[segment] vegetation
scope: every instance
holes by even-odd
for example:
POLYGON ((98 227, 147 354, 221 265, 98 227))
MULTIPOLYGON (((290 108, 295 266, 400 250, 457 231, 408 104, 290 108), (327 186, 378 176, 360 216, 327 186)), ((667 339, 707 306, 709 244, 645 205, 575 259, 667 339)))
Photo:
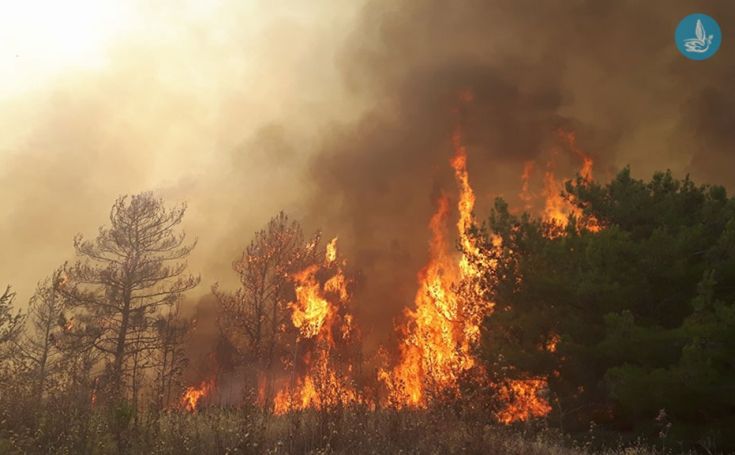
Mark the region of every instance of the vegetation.
POLYGON ((10 287, 0 297, 0 453, 153 454, 220 453, 348 453, 647 454, 692 451, 715 453, 735 448, 730 428, 735 427, 735 205, 720 186, 702 186, 661 173, 648 182, 632 178, 627 168, 605 186, 581 177, 567 184, 565 197, 576 209, 568 224, 511 212, 504 200, 498 200, 486 225, 469 227, 473 240, 463 243, 470 271, 457 288, 458 296, 492 302, 494 307, 481 326, 479 356, 483 364, 465 368, 455 390, 438 389, 419 409, 383 401, 374 368, 363 358, 346 301, 351 290, 333 241, 321 250, 319 234, 306 239, 299 225, 279 213, 232 264, 241 285, 233 292, 214 287, 216 366, 197 387, 184 382, 191 345, 198 341, 197 323, 181 315, 181 297, 200 282, 187 273, 186 258, 194 246, 179 229, 186 206, 170 208, 148 193, 116 200, 109 221, 94 240, 74 239, 77 257, 40 282, 25 315, 16 312, 10 287), (536 410, 521 419, 499 419, 498 410, 520 392, 512 387, 496 389, 504 381, 528 381, 536 410), (231 401, 201 399, 223 380, 224 371, 236 390, 231 401), (313 309, 293 304, 298 295, 312 297, 317 304, 313 309), (320 339, 310 336, 315 326, 329 336, 320 339), (310 394, 292 395, 296 387, 310 394), (345 305, 330 308, 330 299, 345 305))
MULTIPOLYGON (((640 442, 601 449, 592 431, 574 441, 549 428, 529 426, 511 427, 489 425, 481 421, 465 419, 455 413, 444 410, 413 412, 355 410, 323 415, 316 411, 298 411, 282 416, 267 415, 253 408, 235 409, 210 408, 199 413, 166 413, 129 433, 129 453, 172 455, 193 454, 279 454, 294 453, 317 454, 384 454, 388 453, 427 454, 466 453, 508 455, 584 455, 591 454, 616 455, 662 455, 672 452, 640 442)), ((10 454, 33 453, 80 453, 99 454, 116 453, 117 448, 106 418, 95 412, 84 427, 63 424, 61 419, 45 422, 38 429, 21 433, 5 432, 0 437, 0 452, 10 454)))
POLYGON ((496 310, 484 323, 483 353, 490 369, 518 377, 548 377, 553 410, 548 419, 566 431, 583 431, 593 422, 608 430, 653 438, 664 437, 668 440, 699 446, 735 447, 731 428, 735 427, 735 231, 735 200, 727 197, 722 186, 697 186, 690 179, 676 180, 668 173, 657 173, 650 182, 632 179, 627 168, 606 186, 580 180, 567 183, 567 198, 581 210, 561 234, 558 226, 523 215, 512 215, 503 201, 498 200, 486 227, 502 238, 502 249, 484 246, 484 255, 498 261, 496 269, 488 269, 482 280, 496 310))

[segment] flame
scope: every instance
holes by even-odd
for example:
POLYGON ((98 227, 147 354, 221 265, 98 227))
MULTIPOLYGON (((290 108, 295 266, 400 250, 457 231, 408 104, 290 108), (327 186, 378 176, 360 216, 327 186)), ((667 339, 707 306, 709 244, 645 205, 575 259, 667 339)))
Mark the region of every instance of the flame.
POLYGON ((316 364, 307 375, 302 378, 297 379, 294 386, 281 389, 275 396, 273 412, 278 416, 288 412, 313 408, 319 410, 356 403, 364 401, 344 377, 340 377, 330 365, 328 353, 323 352, 316 364))
MULTIPOLYGON (((557 153, 553 153, 551 160, 547 161, 547 169, 544 175, 543 193, 545 200, 543 212, 543 217, 546 222, 563 228, 567 226, 572 215, 580 222, 579 227, 592 232, 599 232, 602 228, 596 218, 589 216, 585 217, 581 209, 574 205, 570 195, 566 198, 562 197, 563 185, 561 181, 556 178, 554 166, 557 153)), ((584 184, 592 182, 593 159, 577 145, 576 135, 574 131, 560 130, 556 132, 570 152, 582 162, 578 173, 584 184)), ((531 195, 528 191, 528 180, 531 175, 526 162, 521 179, 522 185, 521 200, 526 203, 527 208, 530 204, 531 195)))
POLYGON ((567 145, 574 155, 575 155, 582 161, 582 165, 579 174, 586 182, 590 182, 592 179, 593 160, 589 154, 580 149, 577 145, 575 132, 560 129, 556 132, 567 145))
POLYGON ((326 250, 326 256, 325 258, 327 263, 330 264, 336 260, 337 256, 337 243, 338 237, 334 237, 327 245, 326 250))
POLYGON ((292 311, 292 321, 294 326, 300 330, 300 337, 307 338, 311 338, 317 335, 323 326, 329 315, 330 307, 326 299, 322 296, 320 286, 315 277, 316 272, 319 270, 319 265, 315 264, 308 267, 294 276, 294 280, 296 283, 296 302, 290 304, 292 311))
POLYGON ((562 183, 555 177, 553 163, 550 161, 544 174, 544 185, 543 192, 545 199, 545 206, 543 212, 544 219, 548 222, 561 226, 565 226, 568 224, 569 214, 575 212, 575 207, 572 207, 567 200, 562 197, 563 187, 562 183))
POLYGON ((522 183, 521 191, 519 194, 519 198, 522 202, 524 206, 524 210, 529 211, 532 209, 532 203, 534 196, 529 189, 529 185, 531 177, 534 171, 535 166, 535 162, 532 160, 528 160, 524 162, 523 170, 521 176, 521 185, 522 183))
POLYGON ((458 311, 458 300, 451 288, 452 283, 459 274, 459 267, 456 261, 448 255, 448 245, 443 231, 449 208, 448 199, 443 195, 439 200, 437 208, 429 224, 432 235, 430 246, 431 260, 419 274, 419 287, 415 300, 415 310, 406 310, 407 324, 402 328, 403 342, 400 347, 401 361, 391 372, 380 370, 379 377, 388 386, 391 402, 400 407, 404 405, 422 407, 426 405, 426 386, 431 385, 443 389, 454 385, 458 371, 472 366, 474 360, 458 348, 458 336, 462 333, 458 311))
MULTIPOLYGON (((403 341, 400 347, 400 361, 392 370, 380 369, 378 377, 388 388, 389 404, 398 407, 427 407, 430 393, 448 391, 458 393, 458 381, 462 373, 476 367, 484 371, 473 356, 472 348, 478 342, 481 320, 493 311, 493 304, 482 299, 480 290, 471 286, 460 291, 458 284, 469 278, 471 283, 485 271, 496 266, 494 262, 483 262, 484 257, 471 234, 475 196, 469 181, 467 169, 467 150, 462 138, 462 129, 457 127, 452 137, 454 154, 450 161, 458 188, 459 195, 457 204, 458 218, 456 225, 457 236, 462 253, 458 258, 450 253, 452 244, 447 240, 446 226, 449 214, 449 203, 446 196, 441 196, 429 224, 431 233, 429 262, 419 274, 419 287, 415 300, 415 309, 406 311, 407 322, 401 329, 403 341)), ((506 405, 496 416, 500 422, 508 423, 546 415, 551 409, 548 403, 541 395, 548 385, 544 377, 506 382, 499 386, 500 397, 506 405)), ((530 196, 528 181, 533 170, 533 161, 524 164, 522 194, 530 196)), ((563 206, 555 202, 548 205, 548 212, 559 218, 563 206)), ((494 236, 490 240, 493 248, 502 248, 501 237, 494 236)), ((470 102, 473 96, 463 93, 459 99, 464 102, 470 102)), ((547 183, 556 182, 551 178, 547 178, 547 183)))
MULTIPOLYGON (((398 327, 401 338, 398 361, 393 366, 379 369, 378 378, 387 390, 386 404, 398 408, 408 407, 423 408, 429 405, 434 394, 459 393, 459 379, 466 371, 480 372, 486 386, 494 388, 504 407, 494 416, 506 424, 546 415, 552 410, 546 398, 547 378, 535 377, 490 383, 488 373, 472 353, 478 341, 482 319, 493 311, 494 304, 483 299, 478 277, 497 266, 481 250, 473 235, 475 195, 470 183, 467 167, 468 155, 462 129, 458 126, 451 135, 453 152, 450 162, 457 186, 455 232, 450 232, 450 199, 443 194, 436 200, 436 208, 428 223, 430 234, 429 259, 417 276, 418 285, 413 308, 404 310, 405 321, 398 327), (455 253, 455 239, 462 253, 455 253)), ((338 260, 337 237, 327 243, 323 261, 308 266, 291 276, 296 297, 289 305, 293 327, 298 331, 291 379, 281 382, 273 401, 273 411, 277 414, 300 410, 369 402, 355 388, 351 380, 352 364, 338 362, 334 350, 356 338, 353 316, 346 310, 349 300, 348 281, 338 260)), ((563 186, 556 176, 554 158, 547 163, 543 178, 543 219, 558 226, 565 227, 572 215, 581 220, 582 211, 562 196, 563 186)), ((593 160, 577 146, 575 133, 559 130, 559 135, 570 152, 582 162, 579 174, 584 182, 592 181, 593 160)), ((525 161, 521 177, 522 188, 519 196, 527 211, 536 195, 529 188, 536 165, 535 161, 525 161)), ((555 352, 560 338, 553 334, 539 349, 555 352)), ((471 91, 462 91, 459 97, 460 103, 472 103, 474 96, 471 91)), ((502 248, 502 238, 495 236, 489 239, 491 248, 502 248)), ((589 220, 586 228, 593 230, 597 224, 589 220)), ((195 409, 199 396, 189 408, 195 409)))
POLYGON ((181 406, 189 412, 197 411, 198 405, 202 398, 208 396, 214 387, 214 378, 211 379, 202 381, 198 386, 190 386, 185 390, 180 399, 181 406))
MULTIPOLYGON (((349 383, 345 375, 340 375, 331 355, 332 349, 336 346, 335 329, 341 341, 351 340, 354 331, 352 315, 348 312, 346 307, 349 299, 348 282, 340 265, 337 261, 337 239, 335 236, 327 245, 323 264, 312 264, 292 277, 295 284, 296 301, 290 304, 293 326, 298 329, 298 340, 303 341, 307 351, 302 360, 305 365, 306 371, 278 391, 274 399, 274 413, 281 414, 289 411, 345 404, 361 401, 360 396, 349 383), (320 280, 317 276, 331 273, 330 278, 320 280)), ((351 371, 351 365, 347 364, 346 369, 351 371)))
POLYGON ((533 418, 546 416, 551 410, 551 407, 546 399, 541 396, 547 390, 547 381, 543 378, 529 378, 509 381, 501 385, 498 389, 499 395, 501 399, 506 405, 501 411, 497 413, 496 417, 501 423, 508 424, 520 421, 525 421, 533 418))
MULTIPOLYGON (((326 321, 330 318, 333 308, 324 296, 324 292, 338 294, 340 301, 346 301, 349 297, 347 290, 347 282, 340 268, 322 287, 316 278, 316 274, 323 268, 321 264, 312 264, 300 272, 296 273, 292 278, 295 283, 296 301, 291 303, 293 325, 300 330, 300 338, 312 338, 319 334, 326 321)), ((336 237, 327 244, 324 265, 328 266, 335 262, 337 255, 336 237)))
MULTIPOLYGON (((401 329, 403 341, 400 347, 400 361, 392 370, 380 369, 378 376, 388 390, 390 404, 399 407, 424 407, 428 405, 427 394, 437 392, 458 391, 459 374, 475 366, 476 361, 470 350, 478 338, 480 321, 492 309, 492 305, 479 299, 468 299, 458 293, 456 284, 465 278, 478 276, 487 264, 479 264, 472 260, 482 257, 470 233, 473 222, 475 196, 470 184, 467 169, 467 151, 463 141, 461 128, 457 126, 452 137, 454 154, 450 161, 459 190, 459 196, 457 204, 458 218, 456 225, 458 239, 463 252, 459 258, 452 254, 452 244, 447 238, 446 228, 449 212, 449 201, 443 194, 437 202, 437 208, 430 220, 430 260, 418 275, 419 286, 415 299, 415 309, 405 311, 406 323, 401 329)), ((473 99, 471 93, 463 92, 460 96, 460 101, 469 102, 473 99)))
POLYGON ((75 326, 75 322, 73 317, 72 317, 68 319, 64 325, 63 329, 65 332, 69 332, 73 330, 75 326))

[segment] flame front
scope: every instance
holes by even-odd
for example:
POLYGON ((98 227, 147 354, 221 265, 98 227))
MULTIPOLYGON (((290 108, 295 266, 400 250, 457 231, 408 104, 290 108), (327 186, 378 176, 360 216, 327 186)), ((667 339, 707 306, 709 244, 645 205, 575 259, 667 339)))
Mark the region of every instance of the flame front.
MULTIPOLYGON (((471 259, 480 258, 479 250, 469 232, 472 225, 475 196, 470 184, 466 166, 467 162, 467 152, 463 141, 461 128, 457 127, 452 138, 454 154, 450 161, 459 190, 458 205, 457 235, 463 252, 458 258, 453 252, 452 243, 447 238, 446 226, 449 214, 449 202, 447 196, 441 196, 437 202, 437 208, 429 223, 431 233, 429 262, 418 275, 419 286, 415 299, 415 309, 406 311, 406 324, 400 329, 404 339, 400 347, 400 361, 392 370, 382 369, 378 375, 388 389, 389 403, 395 406, 424 407, 428 405, 428 395, 449 392, 458 392, 458 382, 460 374, 476 365, 476 361, 470 350, 478 338, 480 322, 492 309, 492 305, 479 299, 474 295, 460 295, 456 287, 463 279, 477 276, 482 272, 479 265, 471 259)), ((471 96, 463 95, 459 98, 466 103, 472 100, 471 96)))
MULTIPOLYGON (((475 358, 474 350, 478 343, 482 320, 493 312, 494 304, 485 299, 486 290, 481 287, 483 274, 493 271, 497 265, 475 240, 473 229, 476 197, 470 183, 467 167, 468 154, 461 127, 456 126, 451 139, 453 153, 450 162, 457 186, 456 221, 453 227, 449 217, 454 213, 448 195, 442 194, 436 201, 436 208, 428 224, 430 235, 428 261, 417 275, 418 285, 413 307, 404 311, 404 322, 399 326, 400 340, 396 362, 390 367, 386 358, 377 376, 387 393, 375 400, 393 408, 426 408, 437 397, 459 397, 459 382, 465 372, 483 387, 495 390, 501 409, 494 414, 497 420, 507 424, 547 415, 551 408, 545 395, 548 389, 547 377, 532 377, 492 381, 484 365, 475 358)), ((354 374, 350 357, 347 353, 360 334, 347 307, 350 299, 349 282, 343 270, 347 262, 339 260, 336 237, 326 244, 323 259, 291 275, 295 298, 289 305, 292 327, 296 332, 293 358, 285 362, 291 369, 290 377, 277 378, 272 410, 277 414, 311 408, 322 409, 359 403, 374 406, 377 401, 369 400, 354 386, 354 374)), ((536 195, 543 195, 542 218, 553 227, 548 235, 561 237, 572 216, 584 223, 577 225, 594 232, 600 229, 595 219, 586 218, 569 197, 563 197, 563 183, 556 178, 557 147, 543 174, 543 190, 534 192, 530 184, 537 164, 527 160, 523 167, 519 197, 526 211, 531 211, 536 195)), ((593 160, 577 146, 574 132, 557 131, 566 149, 582 162, 579 174, 582 184, 591 183, 593 160)), ((204 382, 198 387, 190 387, 182 398, 182 404, 192 412, 201 400, 214 384, 204 382)), ((560 338, 552 334, 546 343, 538 347, 554 353, 560 338)), ((503 248, 502 239, 494 234, 483 248, 503 248)), ((460 93, 460 104, 472 103, 472 91, 460 93)), ((259 384, 258 402, 266 405, 265 388, 259 384)))

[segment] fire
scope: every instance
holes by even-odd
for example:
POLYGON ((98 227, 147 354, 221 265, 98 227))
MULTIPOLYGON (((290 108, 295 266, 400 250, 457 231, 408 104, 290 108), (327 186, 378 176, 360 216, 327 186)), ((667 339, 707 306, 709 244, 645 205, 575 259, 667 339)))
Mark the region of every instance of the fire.
POLYGON ((529 183, 535 167, 535 163, 531 159, 524 162, 523 170, 521 176, 521 191, 519 194, 519 198, 522 202, 524 206, 524 210, 529 211, 532 209, 532 203, 534 196, 531 192, 529 188, 529 183))
POLYGON ((545 206, 543 212, 544 218, 547 222, 551 222, 558 225, 563 226, 567 225, 570 213, 574 212, 575 208, 570 205, 569 202, 562 197, 563 185, 555 176, 552 162, 550 162, 544 175, 544 187, 543 192, 545 199, 545 206))
POLYGON ((279 416, 289 411, 303 410, 311 408, 321 410, 357 403, 364 401, 354 389, 330 367, 328 354, 317 360, 315 367, 304 377, 297 379, 293 387, 287 387, 279 390, 274 400, 274 413, 279 416))
POLYGON ((551 352, 556 352, 558 344, 560 340, 560 337, 556 334, 552 334, 552 335, 547 341, 544 347, 546 351, 551 352))
MULTIPOLYGON (((351 340, 354 331, 352 315, 348 312, 346 307, 349 299, 348 282, 340 265, 337 261, 337 237, 327 244, 324 263, 311 265, 292 276, 295 286, 296 300, 289 305, 292 311, 292 324, 298 331, 298 340, 306 351, 302 359, 305 371, 276 393, 273 412, 280 414, 290 411, 352 403, 360 400, 358 393, 351 387, 345 375, 340 375, 331 354, 336 344, 335 334, 343 344, 351 340), (325 281, 322 275, 331 274, 325 281)), ((351 369, 351 365, 347 364, 347 370, 351 369)))
POLYGON ((181 406, 185 409, 190 412, 196 411, 202 398, 208 396, 214 387, 214 378, 202 381, 198 386, 190 386, 185 390, 180 399, 181 406))
POLYGON ((499 395, 501 399, 507 405, 496 416, 499 421, 505 424, 509 424, 515 422, 528 420, 532 418, 545 416, 551 411, 551 407, 546 399, 541 398, 547 387, 547 381, 543 378, 532 378, 528 379, 513 380, 501 385, 498 389, 499 395))
MULTIPOLYGON (((384 404, 397 408, 426 408, 435 396, 459 394, 460 377, 471 370, 481 385, 495 389, 503 407, 495 415, 498 421, 508 424, 546 415, 552 410, 546 398, 547 378, 535 377, 492 383, 488 373, 473 354, 479 340, 481 321, 493 312, 494 304, 485 300, 478 278, 495 267, 476 242, 473 232, 476 197, 471 185, 467 168, 468 155, 461 127, 456 127, 451 139, 453 154, 449 162, 457 184, 456 223, 452 224, 449 219, 454 213, 448 196, 443 194, 436 200, 436 208, 428 223, 430 234, 428 261, 417 275, 418 286, 413 307, 404 311, 404 321, 398 328, 401 339, 395 364, 389 367, 386 360, 377 377, 388 393, 384 404)), ((276 415, 306 409, 322 409, 359 403, 372 404, 356 389, 352 380, 353 369, 345 349, 360 336, 349 309, 349 281, 343 270, 347 262, 339 261, 336 237, 326 244, 323 258, 290 275, 296 297, 289 305, 292 327, 296 332, 290 378, 279 378, 272 409, 276 415)), ((554 159, 550 159, 543 173, 543 191, 533 193, 530 183, 536 167, 535 161, 526 161, 523 166, 519 197, 527 211, 538 193, 544 196, 542 211, 543 220, 558 227, 566 227, 572 215, 582 221, 582 211, 562 196, 563 186, 556 176, 554 159)), ((574 132, 558 131, 559 136, 572 155, 581 161, 580 176, 583 182, 591 182, 593 159, 578 147, 574 132)), ((182 405, 192 412, 202 397, 207 395, 215 384, 205 381, 198 387, 189 387, 182 398, 182 405)), ((554 353, 560 338, 554 334, 539 348, 554 353)), ((471 91, 463 91, 459 98, 461 103, 471 103, 474 97, 471 91)), ((492 236, 489 248, 503 248, 501 237, 492 236)), ((258 402, 265 405, 265 388, 259 384, 258 402)), ((587 219, 587 230, 599 229, 595 220, 587 219)))
MULTIPOLYGON (((460 288, 458 284, 479 276, 496 264, 481 261, 483 257, 470 232, 473 222, 475 195, 470 184, 467 169, 467 150, 464 144, 461 129, 457 127, 452 138, 454 154, 450 161, 457 183, 459 196, 457 203, 458 220, 456 224, 457 236, 462 253, 459 257, 453 254, 446 230, 449 213, 449 202, 446 196, 440 197, 429 225, 431 233, 430 260, 418 276, 419 286, 415 299, 415 309, 406 311, 407 322, 401 329, 403 341, 400 347, 400 362, 391 370, 384 369, 379 372, 379 379, 387 386, 390 404, 397 407, 426 407, 431 394, 437 392, 458 392, 458 382, 461 374, 475 367, 482 369, 471 352, 479 338, 481 320, 492 312, 493 304, 482 299, 479 290, 471 287, 460 288)), ((505 406, 496 416, 500 422, 509 423, 546 415, 552 409, 542 394, 547 388, 546 378, 532 378, 506 382, 496 387, 505 406)), ((550 172, 546 171, 546 192, 547 197, 546 216, 563 223, 568 222, 564 211, 567 207, 561 196, 561 186, 550 172), (560 195, 556 200, 552 195, 560 195)), ((525 163, 522 178, 522 200, 528 204, 532 198, 528 184, 534 165, 530 160, 525 163)), ((490 244, 495 248, 502 248, 500 237, 493 237, 490 244)), ((584 167, 585 175, 591 175, 591 160, 584 167)), ((473 97, 463 94, 460 99, 464 102, 470 102, 473 97)), ((553 340, 550 350, 555 349, 557 340, 553 340)))
POLYGON ((582 166, 579 172, 580 176, 587 182, 592 181, 592 175, 593 159, 586 153, 577 146, 576 135, 573 131, 559 130, 556 132, 568 146, 574 155, 575 154, 582 162, 582 166))
POLYGON ((449 205, 446 197, 441 197, 438 202, 437 210, 431 218, 430 225, 432 236, 430 245, 431 259, 419 275, 419 287, 415 300, 416 310, 406 310, 408 323, 402 329, 404 341, 400 347, 401 360, 391 373, 382 369, 378 376, 386 383, 389 391, 391 402, 400 407, 405 405, 422 407, 426 406, 426 388, 431 385, 441 389, 456 386, 457 373, 474 365, 474 359, 461 349, 462 322, 459 316, 459 301, 452 289, 452 283, 459 275, 458 262, 448 255, 448 247, 444 232, 444 226, 448 215, 449 205))
MULTIPOLYGON (((462 279, 479 275, 482 269, 470 259, 480 256, 478 247, 473 241, 469 231, 473 223, 475 196, 470 184, 467 169, 467 151, 463 141, 461 128, 456 128, 452 138, 454 154, 450 161, 459 190, 457 233, 463 252, 458 258, 453 253, 452 243, 447 238, 446 226, 449 214, 449 202, 446 196, 439 197, 437 208, 429 223, 431 233, 430 248, 430 260, 418 275, 419 287, 415 299, 415 309, 405 311, 407 323, 402 327, 403 342, 400 346, 400 362, 390 371, 382 368, 378 376, 388 389, 390 403, 398 407, 427 407, 429 393, 457 391, 459 376, 477 363, 470 349, 477 340, 481 319, 493 309, 491 304, 459 294, 456 286, 462 279)), ((471 101, 473 97, 463 92, 460 98, 465 102, 471 101)))
POLYGON ((326 256, 325 258, 327 263, 331 263, 335 261, 337 257, 337 243, 338 237, 334 237, 327 245, 326 250, 326 256))
POLYGON ((320 286, 314 275, 320 268, 317 263, 308 267, 294 276, 294 280, 296 283, 296 302, 291 304, 293 325, 300 330, 300 337, 310 338, 316 336, 320 331, 328 317, 330 310, 330 306, 326 299, 322 296, 320 286))
MULTIPOLYGON (((579 227, 582 227, 591 232, 597 232, 602 228, 594 217, 584 217, 582 211, 575 205, 571 199, 562 196, 564 188, 563 182, 556 177, 555 167, 558 150, 555 150, 547 164, 543 179, 543 192, 544 199, 543 218, 546 222, 562 228, 568 225, 570 217, 573 216, 580 221, 579 227)), ((591 156, 583 151, 577 144, 576 135, 573 131, 557 130, 557 135, 574 157, 582 161, 578 173, 584 184, 591 182, 594 161, 591 156)), ((526 210, 530 209, 533 196, 529 189, 529 180, 534 167, 534 161, 526 161, 524 165, 523 173, 521 177, 522 189, 519 197, 524 204, 526 210)))

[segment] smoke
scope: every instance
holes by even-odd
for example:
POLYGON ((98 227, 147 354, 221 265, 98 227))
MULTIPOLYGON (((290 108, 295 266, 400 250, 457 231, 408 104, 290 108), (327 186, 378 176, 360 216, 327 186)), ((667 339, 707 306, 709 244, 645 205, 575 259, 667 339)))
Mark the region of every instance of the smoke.
MULTIPOLYGON (((732 186, 733 134, 727 118, 733 107, 733 48, 723 45, 717 56, 706 62, 689 62, 676 51, 672 36, 680 19, 693 12, 706 12, 717 18, 726 37, 735 17, 735 7, 724 3, 703 5, 695 2, 479 1, 443 2, 438 0, 397 2, 373 0, 365 8, 339 59, 348 85, 358 97, 372 99, 372 107, 356 121, 338 126, 327 137, 310 170, 320 189, 314 196, 311 213, 327 230, 337 232, 362 278, 357 298, 363 325, 381 338, 391 331, 392 319, 414 300, 416 273, 426 261, 428 234, 426 226, 438 192, 455 193, 448 162, 452 127, 461 122, 469 150, 470 179, 478 195, 477 216, 484 219, 495 196, 504 196, 512 205, 521 206, 518 195, 524 161, 536 160, 543 171, 549 150, 558 145, 558 129, 576 131, 578 147, 595 157, 595 178, 608 179, 623 166, 631 165, 635 175, 646 178, 656 170, 671 169, 678 177, 690 172, 697 180, 732 186), (457 116, 457 94, 466 89, 473 91, 475 100, 457 116)), ((572 178, 580 163, 568 160, 557 169, 557 174, 572 178)))
MULTIPOLYGON (((469 176, 478 196, 477 216, 484 219, 495 196, 501 195, 517 206, 523 162, 536 159, 542 169, 549 149, 559 145, 557 129, 575 130, 579 146, 595 158, 595 177, 605 179, 629 163, 637 176, 648 177, 654 170, 669 168, 676 174, 732 187, 734 133, 728 120, 735 106, 732 34, 735 8, 727 2, 662 1, 507 1, 370 0, 364 4, 323 0, 274 6, 273 2, 224 0, 207 7, 189 2, 135 3, 136 19, 105 52, 104 64, 91 68, 65 68, 13 96, 5 94, 0 109, 0 204, 4 217, 0 230, 0 282, 13 284, 24 301, 40 279, 73 254, 71 240, 77 231, 93 237, 117 195, 152 189, 173 203, 187 201, 186 231, 200 241, 190 260, 192 272, 203 274, 200 296, 217 280, 227 287, 237 280, 230 266, 257 230, 282 208, 309 232, 321 227, 327 236, 339 235, 344 255, 357 274, 357 322, 372 343, 382 343, 392 332, 393 319, 414 299, 417 273, 426 260, 428 236, 427 223, 438 193, 455 194, 449 165, 451 129, 461 123, 469 151, 469 176), (701 11, 719 20, 724 45, 712 59, 698 63, 684 59, 673 45, 674 30, 682 16, 701 11), (457 94, 468 88, 475 100, 457 113, 457 94)), ((580 163, 567 156, 557 174, 571 177, 580 163)))
MULTIPOLYGON (((302 198, 309 183, 302 172, 317 135, 332 118, 350 118, 356 110, 343 96, 333 58, 350 27, 354 9, 332 1, 296 2, 278 7, 267 1, 244 2, 227 0, 214 2, 125 2, 125 22, 116 25, 117 34, 92 65, 44 60, 58 47, 52 40, 69 40, 62 48, 73 48, 76 31, 69 27, 92 25, 95 18, 68 23, 66 33, 42 34, 47 27, 27 27, 34 32, 27 37, 16 23, 13 28, 19 34, 0 44, 0 206, 4 217, 0 228, 0 285, 13 284, 22 305, 30 296, 36 282, 73 255, 72 238, 78 232, 93 238, 99 226, 108 222, 109 209, 117 196, 151 190, 172 203, 189 203, 184 227, 189 235, 200 240, 189 261, 192 273, 202 273, 203 283, 194 293, 206 293, 213 281, 236 281, 230 266, 254 234, 274 214, 284 208, 295 218, 304 217, 302 198), (16 77, 18 73, 29 75, 25 82, 16 77)), ((65 14, 79 18, 89 13, 80 2, 71 2, 65 14)), ((27 12, 24 20, 46 24, 45 10, 27 12)), ((94 28, 79 36, 94 38, 94 28)), ((65 27, 53 20, 54 30, 65 27)))

